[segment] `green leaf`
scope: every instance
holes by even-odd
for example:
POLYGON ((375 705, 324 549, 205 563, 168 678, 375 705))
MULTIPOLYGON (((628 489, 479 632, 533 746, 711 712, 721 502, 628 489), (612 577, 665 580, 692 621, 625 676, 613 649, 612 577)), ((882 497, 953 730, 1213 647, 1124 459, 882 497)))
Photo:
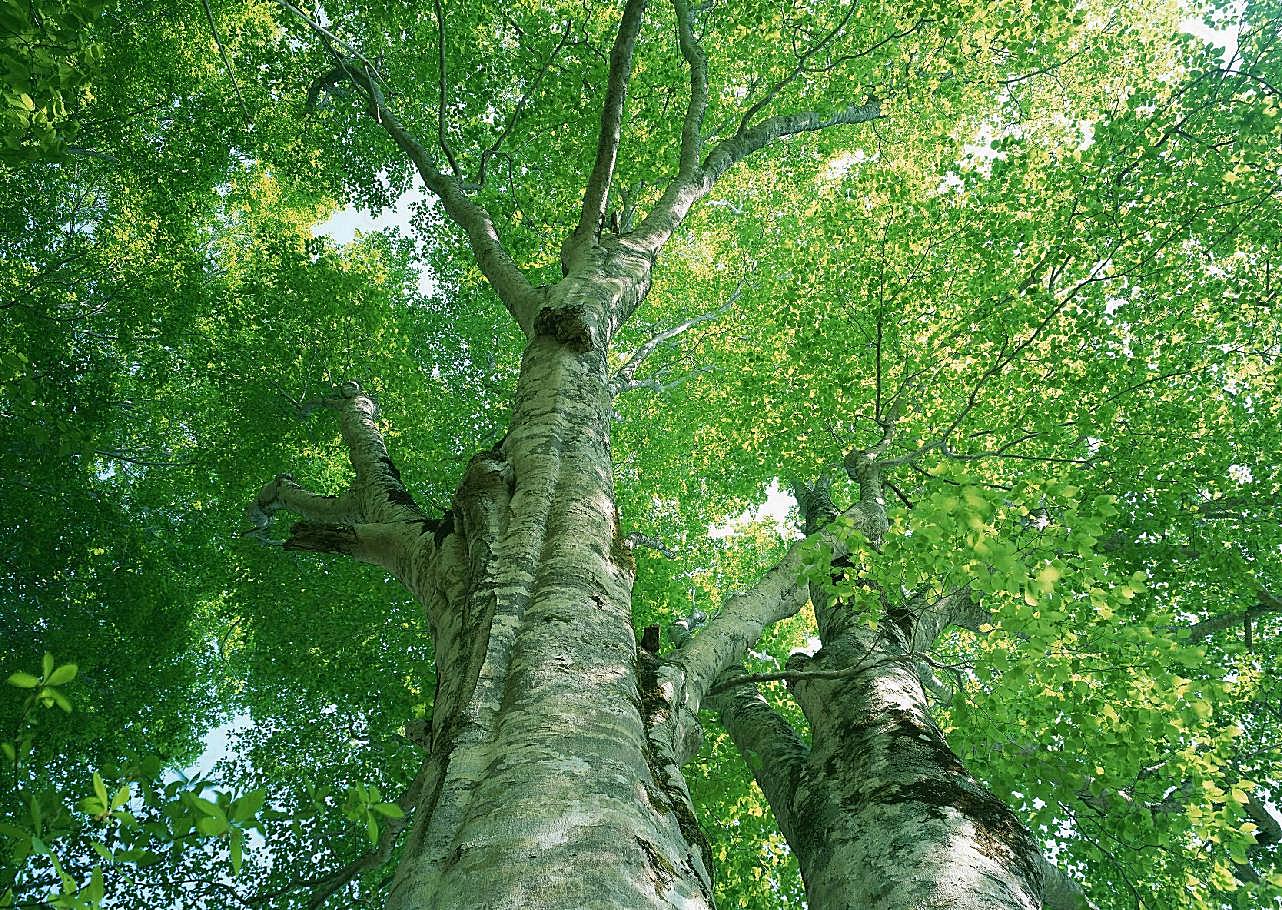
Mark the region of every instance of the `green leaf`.
POLYGON ((224 834, 228 829, 227 819, 213 816, 203 816, 195 821, 195 828, 201 833, 207 836, 218 836, 224 834))
POLYGON ((394 803, 383 802, 371 806, 372 810, 386 817, 393 818, 402 818, 406 815, 403 810, 398 804, 394 803))
POLYGON ((119 808, 127 803, 131 796, 130 786, 126 784, 121 786, 113 797, 110 806, 112 810, 119 808))
POLYGON ((203 797, 192 794, 190 798, 192 804, 205 815, 226 821, 226 816, 222 808, 215 803, 203 797))
POLYGON ((243 837, 243 832, 238 829, 233 828, 230 832, 229 839, 229 845, 230 859, 233 876, 238 876, 240 872, 242 863, 243 837))
POLYGON ((96 865, 92 867, 90 882, 83 892, 94 907, 100 906, 105 896, 105 886, 102 872, 100 866, 96 865))
POLYGON ((42 699, 46 699, 56 705, 66 713, 72 712, 72 706, 69 700, 58 690, 49 686, 47 686, 40 690, 40 695, 42 699))
POLYGON ((246 793, 232 803, 230 811, 231 817, 239 822, 244 822, 254 817, 264 804, 266 796, 266 790, 261 788, 246 793))
POLYGON ((19 671, 12 674, 8 677, 7 682, 11 685, 21 688, 34 688, 40 685, 40 680, 31 674, 19 671))
POLYGON ((47 685, 61 685, 71 681, 76 677, 78 670, 77 664, 69 663, 58 667, 49 675, 46 681, 47 685))

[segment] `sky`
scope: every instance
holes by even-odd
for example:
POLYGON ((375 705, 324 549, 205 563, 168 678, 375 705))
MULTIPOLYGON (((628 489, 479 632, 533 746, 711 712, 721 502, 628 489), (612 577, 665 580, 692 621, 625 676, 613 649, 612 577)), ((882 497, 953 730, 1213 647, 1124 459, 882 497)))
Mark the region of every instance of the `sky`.
MULTIPOLYGON (((340 246, 352 242, 358 234, 390 230, 412 240, 417 240, 411 224, 416 204, 435 205, 436 200, 417 176, 410 190, 400 196, 393 207, 376 213, 367 209, 359 209, 350 205, 338 210, 329 219, 313 227, 313 236, 327 236, 340 246)), ((419 262, 419 291, 426 296, 432 294, 435 288, 435 282, 429 271, 419 262)))

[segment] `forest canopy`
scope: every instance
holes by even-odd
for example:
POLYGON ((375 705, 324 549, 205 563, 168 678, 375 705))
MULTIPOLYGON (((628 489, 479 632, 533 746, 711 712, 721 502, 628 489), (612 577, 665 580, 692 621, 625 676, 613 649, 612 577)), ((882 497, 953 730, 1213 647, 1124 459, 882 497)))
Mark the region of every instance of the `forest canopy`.
MULTIPOLYGON (((1282 907, 1282 691, 1276 673, 1282 653, 1282 4, 1268 0, 1199 7, 1164 0, 967 0, 755 2, 280 0, 0 0, 0 679, 0 907, 243 908, 474 906, 401 897, 449 809, 479 825, 480 797, 449 775, 519 726, 514 718, 469 741, 473 716, 514 717, 524 681, 606 677, 576 660, 617 646, 595 623, 622 616, 626 699, 574 708, 628 714, 647 735, 645 801, 691 844, 690 883, 706 879, 718 907, 831 907, 865 872, 820 869, 834 831, 778 783, 789 764, 862 750, 851 687, 894 664, 921 696, 920 740, 1039 853, 1035 906, 1210 910, 1282 907), (586 541, 610 579, 568 607, 539 600, 575 568, 562 541, 586 541), (547 494, 543 517, 503 526, 480 547, 482 468, 505 480, 500 515, 547 494), (466 552, 427 583, 411 558, 370 536, 400 522, 436 562, 466 552), (548 342, 601 381, 596 405, 537 358, 548 342), (333 220, 397 207, 401 224, 336 241, 333 220), (515 642, 491 703, 479 700, 508 631, 515 642), (479 577, 503 579, 477 628, 471 611, 479 577), (505 612, 504 590, 524 571, 530 615, 505 612), (522 434, 545 413, 568 422, 529 443, 522 434), (553 449, 563 473, 539 480, 553 449)), ((640 840, 639 856, 684 887, 660 848, 640 840)), ((466 868, 464 825, 435 862, 466 868)))

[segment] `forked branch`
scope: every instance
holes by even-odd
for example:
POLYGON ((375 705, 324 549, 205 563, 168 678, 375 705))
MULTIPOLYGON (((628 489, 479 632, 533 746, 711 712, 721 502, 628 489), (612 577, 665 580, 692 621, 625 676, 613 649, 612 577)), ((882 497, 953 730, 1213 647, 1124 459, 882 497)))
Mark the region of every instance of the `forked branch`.
POLYGON ((873 98, 862 103, 849 105, 833 113, 803 112, 773 116, 739 131, 715 145, 700 164, 688 173, 679 173, 669 184, 659 201, 629 238, 629 244, 653 258, 681 223, 693 205, 709 193, 717 180, 734 165, 780 139, 836 126, 869 122, 881 116, 880 102, 873 98))
POLYGON ((643 362, 665 343, 700 325, 714 320, 731 309, 743 286, 742 280, 726 303, 714 310, 698 315, 652 337, 643 344, 615 371, 611 384, 613 394, 617 395, 634 386, 636 372, 643 362))
POLYGON ((349 487, 337 496, 320 495, 307 491, 288 474, 280 474, 264 486, 245 512, 249 528, 244 534, 289 549, 345 555, 398 572, 408 525, 418 527, 428 521, 402 483, 376 423, 377 409, 371 396, 364 394, 356 383, 349 382, 333 389, 329 395, 302 404, 299 409, 305 414, 321 408, 338 412, 342 434, 355 475, 349 487), (285 510, 303 519, 291 526, 289 536, 280 542, 268 536, 274 513, 285 510))

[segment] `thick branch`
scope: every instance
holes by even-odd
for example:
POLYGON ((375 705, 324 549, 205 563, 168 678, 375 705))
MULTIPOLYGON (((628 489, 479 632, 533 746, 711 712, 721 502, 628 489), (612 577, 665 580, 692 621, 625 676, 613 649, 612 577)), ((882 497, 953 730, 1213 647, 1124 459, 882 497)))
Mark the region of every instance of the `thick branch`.
POLYGON ((1041 860, 1043 884, 1043 902, 1045 910, 1083 910, 1087 905, 1080 883, 1042 855, 1041 860))
POLYGON ((676 664, 683 671, 687 704, 695 715, 704 696, 719 676, 741 660, 746 651, 755 644, 766 627, 793 615, 806 603, 808 595, 805 586, 800 582, 801 570, 809 545, 806 540, 794 543, 782 560, 765 574, 750 590, 731 598, 699 634, 676 655, 676 664))
POLYGON ((620 141, 624 102, 632 67, 634 50, 648 0, 627 0, 611 52, 605 99, 603 104, 595 163, 586 187, 580 218, 570 240, 576 247, 591 242, 596 236, 604 217, 620 141))
POLYGON ((305 415, 321 407, 337 412, 355 477, 349 487, 338 496, 321 496, 303 489, 289 474, 281 474, 263 487, 245 512, 250 527, 245 533, 286 549, 346 555, 387 569, 406 581, 404 561, 427 520, 403 485, 375 422, 377 411, 373 398, 360 392, 358 384, 349 382, 334 389, 329 395, 303 403, 299 408, 305 415), (268 536, 273 515, 284 509, 304 519, 291 527, 289 537, 279 542, 268 536))
POLYGON ((1257 603, 1242 611, 1222 615, 1203 620, 1188 628, 1187 633, 1189 642, 1202 641, 1221 631, 1239 628, 1249 629, 1251 622, 1261 616, 1282 611, 1282 598, 1262 589, 1257 593, 1257 603))
POLYGON ((377 407, 372 397, 362 392, 355 382, 347 382, 338 387, 328 396, 305 403, 302 408, 309 412, 323 406, 338 413, 341 431, 355 475, 355 481, 341 499, 349 500, 354 507, 353 517, 360 522, 381 522, 419 520, 425 517, 403 485, 399 472, 389 455, 381 432, 376 425, 377 407))
POLYGON ((442 173, 433 158, 415 137, 409 133, 387 105, 372 64, 361 54, 287 0, 274 1, 302 21, 317 35, 336 62, 336 67, 364 98, 368 112, 410 159, 426 185, 440 200, 444 211, 466 234, 479 268, 523 331, 528 335, 532 334, 537 294, 502 244, 488 212, 469 198, 459 177, 442 173))
POLYGON ((722 724, 730 735, 770 805, 782 834, 791 843, 798 843, 798 824, 805 821, 795 817, 794 798, 808 750, 793 727, 752 686, 738 686, 711 699, 710 706, 717 711, 722 724))
POLYGON ((377 523, 350 525, 303 521, 291 525, 289 536, 280 545, 288 550, 348 556, 365 563, 378 566, 396 573, 399 567, 406 540, 406 526, 402 523, 377 523))
POLYGON ((678 179, 692 177, 698 165, 698 158, 702 148, 702 128, 708 101, 707 58, 693 31, 693 13, 688 0, 672 0, 677 22, 679 48, 690 70, 690 95, 682 128, 678 179))
POLYGON ((791 483, 794 497, 797 501, 802 523, 802 532, 809 536, 828 524, 840 513, 832 499, 832 484, 830 475, 825 471, 820 474, 812 484, 808 485, 797 479, 791 483))

